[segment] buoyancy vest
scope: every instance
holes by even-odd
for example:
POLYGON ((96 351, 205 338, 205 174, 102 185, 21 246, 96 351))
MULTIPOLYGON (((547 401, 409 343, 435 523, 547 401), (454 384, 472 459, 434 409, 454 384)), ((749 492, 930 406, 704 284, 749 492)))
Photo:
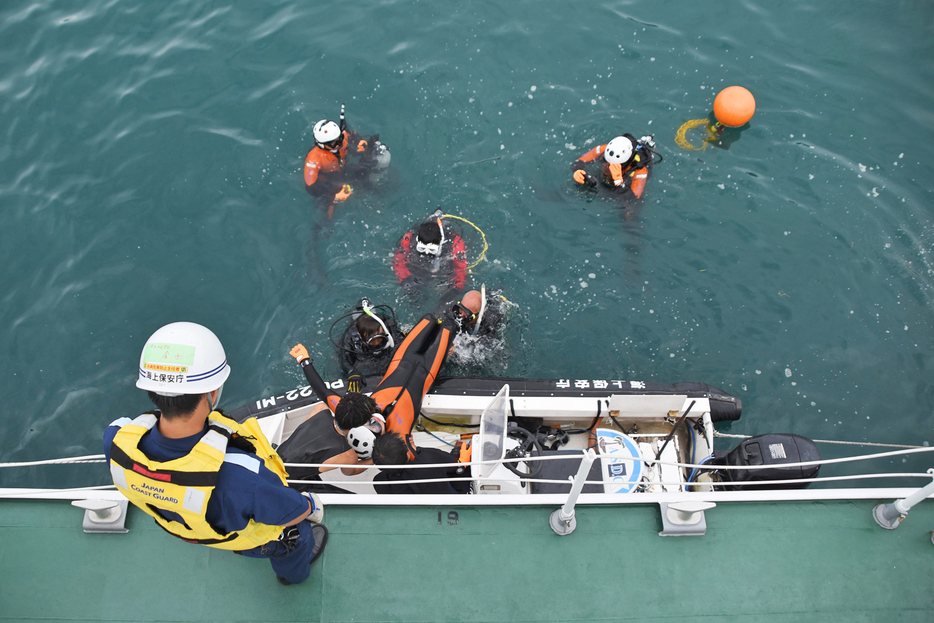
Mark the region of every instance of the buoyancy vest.
POLYGON ((619 164, 603 163, 603 169, 607 186, 620 187, 624 185, 625 175, 628 173, 632 179, 630 183, 630 188, 637 197, 641 196, 647 179, 648 173, 646 165, 643 161, 640 154, 635 154, 630 164, 626 165, 619 164))
POLYGON ((219 532, 207 521, 206 512, 221 466, 226 461, 239 464, 254 457, 236 453, 227 453, 228 442, 234 441, 239 446, 245 440, 253 449, 252 453, 280 478, 284 486, 288 475, 281 460, 262 432, 254 417, 241 424, 214 411, 209 415, 208 430, 186 456, 163 462, 151 460, 138 448, 142 437, 156 425, 158 418, 155 413, 145 413, 120 428, 113 440, 110 455, 110 469, 116 487, 131 502, 152 516, 164 530, 186 541, 233 551, 247 550, 277 540, 284 527, 257 523, 252 520, 240 531, 227 533, 219 532), (157 510, 169 511, 182 517, 184 523, 166 519, 157 510))

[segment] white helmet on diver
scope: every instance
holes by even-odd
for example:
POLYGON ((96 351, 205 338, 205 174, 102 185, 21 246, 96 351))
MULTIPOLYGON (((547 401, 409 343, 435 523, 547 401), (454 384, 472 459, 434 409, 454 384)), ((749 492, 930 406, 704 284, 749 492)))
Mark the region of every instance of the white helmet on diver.
POLYGON ((323 119, 315 124, 313 131, 315 141, 317 145, 324 149, 334 152, 338 151, 342 144, 343 135, 339 125, 335 122, 327 119, 323 119))
POLYGON ((633 140, 627 136, 618 136, 611 140, 607 145, 604 154, 605 161, 611 164, 626 164, 632 159, 634 152, 634 147, 633 140))
MULTIPOLYGON (((175 322, 158 329, 145 343, 140 359, 136 386, 140 389, 169 397, 204 394, 220 390, 231 372, 224 349, 216 335, 204 326, 189 322, 175 322)), ((215 404, 221 399, 219 391, 215 404)))

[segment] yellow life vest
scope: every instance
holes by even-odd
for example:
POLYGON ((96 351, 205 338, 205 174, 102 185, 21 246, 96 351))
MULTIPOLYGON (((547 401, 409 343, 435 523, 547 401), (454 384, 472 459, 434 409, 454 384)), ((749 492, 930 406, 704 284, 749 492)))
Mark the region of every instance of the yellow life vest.
POLYGON ((215 411, 209 415, 208 429, 188 455, 165 462, 151 460, 138 447, 141 439, 159 420, 154 413, 143 414, 120 428, 112 442, 110 467, 115 485, 128 500, 152 516, 160 526, 170 533, 186 541, 234 551, 247 550, 278 539, 284 527, 257 523, 251 519, 246 527, 238 532, 224 533, 217 531, 206 519, 207 507, 218 477, 219 469, 226 459, 243 465, 242 459, 252 459, 237 453, 227 454, 228 442, 233 439, 243 440, 253 447, 253 453, 286 484, 287 473, 282 461, 262 432, 254 417, 241 424, 215 411), (156 510, 172 511, 182 517, 184 523, 165 519, 156 510))

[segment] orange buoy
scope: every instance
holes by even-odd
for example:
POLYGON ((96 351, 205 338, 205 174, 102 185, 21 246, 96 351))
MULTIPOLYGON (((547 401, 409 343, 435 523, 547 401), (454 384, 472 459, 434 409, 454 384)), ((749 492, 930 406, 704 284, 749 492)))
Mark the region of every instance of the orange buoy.
POLYGON ((724 89, 716 96, 713 106, 713 111, 716 118, 722 125, 729 127, 738 127, 743 125, 751 119, 755 111, 755 100, 752 94, 746 88, 739 86, 731 86, 724 89))

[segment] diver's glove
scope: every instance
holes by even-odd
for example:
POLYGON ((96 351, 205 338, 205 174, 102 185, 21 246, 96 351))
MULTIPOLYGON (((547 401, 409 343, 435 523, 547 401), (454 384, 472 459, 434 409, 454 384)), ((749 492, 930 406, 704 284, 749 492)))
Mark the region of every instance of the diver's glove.
POLYGON ((311 364, 311 360, 308 353, 306 348, 302 344, 298 344, 290 350, 289 354, 295 358, 297 362, 303 365, 306 365, 306 361, 311 364))
POLYGON ((352 187, 348 184, 344 184, 342 188, 339 192, 335 194, 334 198, 335 202, 341 202, 349 198, 353 193, 352 187))
POLYGON ((582 169, 578 169, 574 171, 573 178, 575 182, 582 185, 586 185, 594 188, 597 184, 597 180, 591 175, 582 169))
POLYGON ((357 147, 357 153, 363 153, 366 149, 368 144, 367 140, 362 139, 358 142, 357 147))
POLYGON ((362 392, 363 383, 363 379, 361 374, 354 368, 352 368, 348 377, 348 391, 358 393, 362 392))

